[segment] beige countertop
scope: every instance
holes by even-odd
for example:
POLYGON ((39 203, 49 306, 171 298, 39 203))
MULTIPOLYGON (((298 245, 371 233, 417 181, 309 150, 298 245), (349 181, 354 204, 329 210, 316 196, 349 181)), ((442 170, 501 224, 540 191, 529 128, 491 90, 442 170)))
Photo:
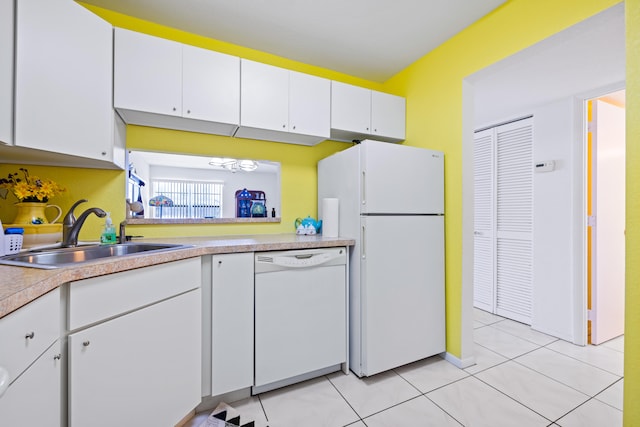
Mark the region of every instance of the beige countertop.
POLYGON ((194 257, 211 254, 269 251, 345 246, 355 245, 354 239, 325 237, 319 235, 286 234, 187 237, 140 239, 141 242, 183 244, 192 247, 148 254, 143 253, 121 257, 108 258, 84 263, 74 266, 48 270, 33 268, 8 266, 0 265, 0 318, 16 310, 52 290, 67 282, 98 276, 194 257))

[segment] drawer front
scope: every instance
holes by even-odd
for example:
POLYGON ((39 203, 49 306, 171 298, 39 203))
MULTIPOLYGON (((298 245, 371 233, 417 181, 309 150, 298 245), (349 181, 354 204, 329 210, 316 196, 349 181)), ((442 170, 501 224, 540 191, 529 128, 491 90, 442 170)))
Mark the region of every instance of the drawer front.
POLYGON ((60 289, 55 289, 37 299, 16 311, 0 319, 0 366, 4 367, 9 373, 10 377, 9 381, 12 382, 60 336, 60 289))
POLYGON ((200 287, 201 279, 201 261, 198 257, 113 274, 74 282, 70 283, 69 298, 69 329, 72 330, 101 321, 182 293, 200 287))

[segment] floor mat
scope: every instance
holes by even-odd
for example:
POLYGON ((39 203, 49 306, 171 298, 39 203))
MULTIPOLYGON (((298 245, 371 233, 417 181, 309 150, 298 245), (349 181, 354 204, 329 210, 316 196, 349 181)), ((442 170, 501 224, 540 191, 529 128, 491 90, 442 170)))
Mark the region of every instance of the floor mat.
POLYGON ((225 403, 220 403, 211 414, 199 427, 254 427, 255 423, 253 420, 241 419, 241 415, 232 407, 225 403))

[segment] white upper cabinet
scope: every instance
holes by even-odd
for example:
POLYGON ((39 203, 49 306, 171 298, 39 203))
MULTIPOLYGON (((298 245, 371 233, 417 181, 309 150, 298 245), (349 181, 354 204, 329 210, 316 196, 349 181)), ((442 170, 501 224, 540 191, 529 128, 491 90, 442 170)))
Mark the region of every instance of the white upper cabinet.
POLYGON ((111 25, 75 2, 66 0, 33 0, 16 2, 15 126, 14 145, 22 147, 71 156, 77 159, 76 166, 103 167, 124 167, 124 150, 114 150, 114 114, 112 106, 112 51, 113 41, 111 25))
POLYGON ((239 58, 116 27, 115 33, 114 74, 114 106, 127 123, 229 136, 233 134, 239 121, 240 73, 239 58))
POLYGON ((400 141, 405 139, 405 128, 406 102, 405 98, 389 94, 376 91, 371 91, 371 133, 375 139, 387 138, 400 141))
POLYGON ((194 119, 234 124, 233 129, 239 123, 240 81, 240 58, 187 45, 183 45, 183 67, 182 96, 183 116, 194 119))
POLYGON ((405 98, 339 82, 333 81, 331 92, 331 138, 343 141, 361 140, 367 138, 391 142, 398 142, 405 139, 405 125, 406 105, 405 98))
POLYGON ((13 78, 14 56, 14 0, 0 0, 0 143, 11 144, 13 141, 13 78))
POLYGON ((246 138, 310 145, 314 145, 329 138, 330 112, 330 81, 322 78, 292 71, 248 60, 241 59, 241 121, 236 136, 246 138))
MULTIPOLYGON (((259 129, 285 132, 289 130, 288 117, 289 103, 288 99, 289 85, 289 71, 284 69, 243 59, 241 63, 241 126, 259 129)), ((242 128, 238 131, 237 136, 244 132, 242 128)))
POLYGON ((316 77, 311 75, 290 71, 289 74, 289 132, 305 135, 316 135, 323 139, 328 139, 330 135, 330 81, 326 79, 316 77))
POLYGON ((127 109, 167 115, 182 116, 182 47, 179 43, 127 30, 116 28, 115 33, 114 76, 114 105, 116 109, 127 109))
POLYGON ((332 81, 331 110, 331 137, 340 140, 351 140, 350 135, 354 133, 365 135, 370 135, 371 117, 371 90, 360 87, 332 81))

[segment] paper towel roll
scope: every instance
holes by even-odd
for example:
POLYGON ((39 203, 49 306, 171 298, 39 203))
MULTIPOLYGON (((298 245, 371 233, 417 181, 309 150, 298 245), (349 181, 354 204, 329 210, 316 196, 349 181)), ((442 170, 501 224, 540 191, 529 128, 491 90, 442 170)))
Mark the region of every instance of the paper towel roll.
POLYGON ((339 237, 339 199, 335 198, 324 198, 322 201, 322 235, 326 237, 339 237))

